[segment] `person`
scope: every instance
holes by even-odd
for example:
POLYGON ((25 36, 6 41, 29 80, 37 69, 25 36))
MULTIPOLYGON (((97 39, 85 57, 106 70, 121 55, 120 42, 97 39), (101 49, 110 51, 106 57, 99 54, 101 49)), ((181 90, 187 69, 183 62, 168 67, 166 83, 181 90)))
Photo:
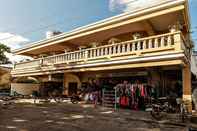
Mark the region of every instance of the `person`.
POLYGON ((93 80, 93 82, 92 86, 93 90, 92 95, 93 95, 94 107, 96 107, 98 102, 99 96, 99 84, 97 80, 93 80))
POLYGON ((177 107, 177 103, 176 99, 178 98, 178 94, 177 93, 175 85, 174 87, 173 85, 169 91, 168 96, 167 95, 170 105, 173 107, 177 107))
POLYGON ((196 112, 197 110, 197 87, 195 87, 192 94, 192 100, 194 104, 195 110, 196 112))
POLYGON ((175 86, 175 89, 177 93, 178 98, 181 98, 183 93, 182 91, 183 89, 182 88, 182 84, 180 82, 176 82, 174 86, 175 86))
POLYGON ((93 85, 92 81, 93 80, 89 79, 87 85, 87 87, 84 92, 85 94, 84 100, 87 102, 89 102, 89 100, 91 100, 92 84, 93 85))
POLYGON ((36 103, 36 99, 37 99, 39 95, 38 96, 38 91, 33 91, 32 94, 33 100, 34 98, 34 103, 36 103))

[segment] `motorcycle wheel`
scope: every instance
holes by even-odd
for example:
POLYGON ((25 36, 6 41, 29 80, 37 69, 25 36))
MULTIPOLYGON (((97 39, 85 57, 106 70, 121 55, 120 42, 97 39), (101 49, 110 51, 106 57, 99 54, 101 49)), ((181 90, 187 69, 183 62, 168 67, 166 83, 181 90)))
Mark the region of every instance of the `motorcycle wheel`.
POLYGON ((78 104, 78 100, 74 99, 71 99, 71 102, 74 104, 78 104))
POLYGON ((157 111, 153 111, 155 110, 151 111, 151 115, 154 119, 159 120, 161 120, 163 116, 161 112, 157 111))

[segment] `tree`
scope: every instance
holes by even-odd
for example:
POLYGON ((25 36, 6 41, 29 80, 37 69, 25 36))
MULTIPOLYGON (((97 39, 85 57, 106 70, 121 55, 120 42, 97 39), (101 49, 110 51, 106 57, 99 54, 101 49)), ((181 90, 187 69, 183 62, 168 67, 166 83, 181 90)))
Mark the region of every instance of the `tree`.
POLYGON ((0 43, 0 64, 7 64, 11 63, 7 57, 6 57, 5 53, 11 53, 11 52, 10 48, 5 45, 0 43))

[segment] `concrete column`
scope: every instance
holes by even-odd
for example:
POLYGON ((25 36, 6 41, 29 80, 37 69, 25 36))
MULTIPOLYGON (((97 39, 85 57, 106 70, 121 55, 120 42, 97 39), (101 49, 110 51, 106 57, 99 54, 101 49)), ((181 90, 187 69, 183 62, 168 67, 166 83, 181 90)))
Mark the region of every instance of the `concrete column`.
POLYGON ((186 65, 182 70, 182 75, 183 79, 182 77, 183 83, 183 100, 188 106, 188 108, 189 112, 192 112, 192 99, 191 94, 192 96, 191 78, 191 74, 190 65, 186 65))

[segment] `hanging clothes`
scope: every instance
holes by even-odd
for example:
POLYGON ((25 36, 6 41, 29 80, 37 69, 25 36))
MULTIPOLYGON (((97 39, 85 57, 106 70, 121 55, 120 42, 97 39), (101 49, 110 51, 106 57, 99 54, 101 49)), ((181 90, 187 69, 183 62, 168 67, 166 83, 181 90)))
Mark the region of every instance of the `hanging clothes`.
POLYGON ((128 107, 129 105, 129 98, 125 96, 122 96, 120 99, 120 105, 124 107, 128 107))
POLYGON ((140 93, 142 97, 145 97, 145 90, 143 85, 140 85, 140 93))
POLYGON ((149 90, 151 89, 149 88, 143 84, 138 84, 140 83, 134 84, 126 83, 128 84, 123 83, 125 84, 117 84, 115 87, 117 94, 117 95, 120 99, 119 103, 120 105, 120 106, 124 107, 128 107, 135 110, 139 110, 139 109, 143 110, 145 109, 145 105, 147 100, 151 94, 149 93, 153 92, 149 90))

